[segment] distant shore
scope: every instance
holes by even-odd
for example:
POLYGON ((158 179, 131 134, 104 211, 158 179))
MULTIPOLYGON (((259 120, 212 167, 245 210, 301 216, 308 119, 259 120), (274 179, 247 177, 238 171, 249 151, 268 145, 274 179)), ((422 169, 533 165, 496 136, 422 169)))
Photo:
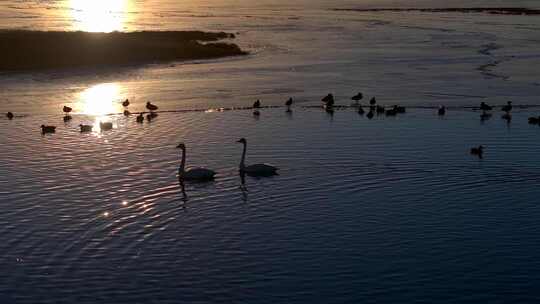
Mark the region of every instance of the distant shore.
POLYGON ((47 69, 123 65, 155 63, 185 60, 212 59, 230 56, 246 55, 248 53, 241 50, 239 46, 233 43, 219 42, 219 40, 235 38, 234 34, 221 32, 179 31, 155 31, 98 33, 78 32, 44 31, 10 30, 0 31, 0 70, 5 71, 40 70, 47 69))
POLYGON ((344 11, 367 12, 414 12, 437 13, 479 13, 499 15, 540 15, 540 10, 536 9, 525 8, 515 7, 465 7, 461 8, 375 8, 365 9, 343 8, 336 8, 332 10, 337 11, 344 11))

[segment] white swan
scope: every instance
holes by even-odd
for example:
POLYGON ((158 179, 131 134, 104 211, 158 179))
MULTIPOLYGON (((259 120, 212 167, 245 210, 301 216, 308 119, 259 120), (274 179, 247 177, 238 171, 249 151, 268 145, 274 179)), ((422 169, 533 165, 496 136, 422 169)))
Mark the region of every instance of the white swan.
POLYGON ((243 151, 241 161, 239 167, 239 171, 251 176, 267 176, 276 175, 278 168, 267 164, 255 164, 247 166, 245 164, 245 159, 247 147, 247 142, 245 138, 242 138, 236 142, 243 144, 243 151))
POLYGON ((181 164, 179 168, 179 177, 181 180, 194 181, 208 181, 213 179, 216 173, 217 172, 204 168, 191 168, 186 171, 185 172, 186 152, 186 148, 184 144, 185 143, 181 143, 176 147, 182 150, 181 164))

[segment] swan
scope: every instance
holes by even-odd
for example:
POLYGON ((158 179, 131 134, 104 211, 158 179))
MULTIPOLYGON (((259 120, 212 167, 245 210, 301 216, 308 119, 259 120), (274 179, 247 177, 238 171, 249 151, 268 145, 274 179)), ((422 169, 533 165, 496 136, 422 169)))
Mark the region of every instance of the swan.
POLYGON ((438 111, 438 115, 440 116, 444 116, 446 112, 446 107, 444 106, 440 106, 442 107, 439 107, 438 111))
POLYGON ((72 112, 72 108, 67 106, 64 106, 63 108, 63 112, 67 114, 68 113, 72 112))
POLYGON ((149 102, 147 102, 146 107, 149 111, 154 111, 158 110, 158 106, 155 105, 149 102))
POLYGON ((130 104, 129 99, 127 99, 122 103, 123 107, 128 107, 130 104))
POLYGON ((12 120, 14 118, 14 114, 11 112, 7 112, 6 117, 10 120, 12 120))
POLYGON ((247 166, 245 164, 245 159, 247 147, 247 142, 245 138, 242 138, 236 142, 243 144, 243 151, 241 161, 239 167, 239 171, 248 175, 253 176, 269 176, 276 175, 278 168, 267 164, 255 164, 247 166))
POLYGON ((194 181, 206 181, 213 180, 216 173, 212 170, 204 168, 199 167, 195 168, 191 168, 186 171, 185 172, 186 152, 186 148, 184 143, 180 143, 177 148, 181 149, 182 153, 181 164, 179 168, 179 177, 181 180, 194 181))
POLYGON ((93 126, 91 125, 85 125, 81 124, 79 125, 80 127, 80 132, 82 133, 87 132, 91 132, 93 128, 93 126))
POLYGON ((42 132, 43 134, 50 133, 55 133, 56 127, 57 126, 51 126, 41 125, 42 132))

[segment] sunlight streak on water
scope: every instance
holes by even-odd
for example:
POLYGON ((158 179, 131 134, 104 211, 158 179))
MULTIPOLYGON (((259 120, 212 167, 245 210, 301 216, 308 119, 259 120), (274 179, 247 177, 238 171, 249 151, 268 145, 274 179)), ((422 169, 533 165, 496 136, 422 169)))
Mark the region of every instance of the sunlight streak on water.
POLYGON ((124 0, 95 0, 91 1, 83 0, 70 0, 69 3, 71 17, 73 18, 73 27, 77 30, 92 32, 105 32, 120 31, 124 29, 124 26, 127 20, 127 15, 128 1, 124 0))
POLYGON ((121 112, 121 104, 117 101, 121 100, 121 86, 115 83, 103 83, 91 87, 83 91, 79 94, 76 109, 86 115, 101 116, 108 114, 121 112))

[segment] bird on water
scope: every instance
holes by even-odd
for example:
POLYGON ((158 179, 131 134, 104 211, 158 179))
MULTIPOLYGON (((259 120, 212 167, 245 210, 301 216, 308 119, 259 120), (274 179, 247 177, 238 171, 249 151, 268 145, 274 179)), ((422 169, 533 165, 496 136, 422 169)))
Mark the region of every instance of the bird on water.
POLYGON ((181 149, 182 154, 181 157, 181 163, 178 172, 179 179, 187 181, 208 181, 213 180, 216 173, 215 171, 206 168, 200 167, 185 169, 186 159, 186 147, 184 143, 180 143, 176 148, 181 149))
POLYGON ((67 114, 71 112, 72 112, 72 108, 67 106, 63 106, 63 112, 67 114))
POLYGON ((158 106, 155 105, 150 102, 147 102, 146 107, 149 111, 154 112, 152 111, 156 111, 158 110, 158 106))
POLYGON ((10 120, 14 118, 14 114, 11 112, 7 112, 6 117, 10 120))
POLYGON ((239 171, 248 175, 253 176, 271 176, 277 174, 278 168, 274 166, 266 164, 259 164, 245 165, 245 161, 247 146, 247 140, 244 138, 242 138, 236 142, 243 144, 243 151, 239 167, 239 171))
POLYGON ((357 93, 357 94, 350 98, 354 101, 355 101, 356 104, 358 104, 360 100, 364 99, 363 98, 363 94, 360 92, 357 93))
POLYGON ((129 99, 127 99, 122 103, 123 107, 127 107, 131 104, 130 103, 129 99))
POLYGON ((261 107, 261 103, 260 100, 256 100, 253 104, 253 108, 254 108, 256 109, 261 107))
POLYGON ((440 116, 444 116, 446 112, 446 107, 444 106, 440 106, 438 110, 438 115, 440 116))
POLYGON ((53 126, 41 125, 42 134, 51 133, 55 133, 56 127, 57 126, 53 126))

